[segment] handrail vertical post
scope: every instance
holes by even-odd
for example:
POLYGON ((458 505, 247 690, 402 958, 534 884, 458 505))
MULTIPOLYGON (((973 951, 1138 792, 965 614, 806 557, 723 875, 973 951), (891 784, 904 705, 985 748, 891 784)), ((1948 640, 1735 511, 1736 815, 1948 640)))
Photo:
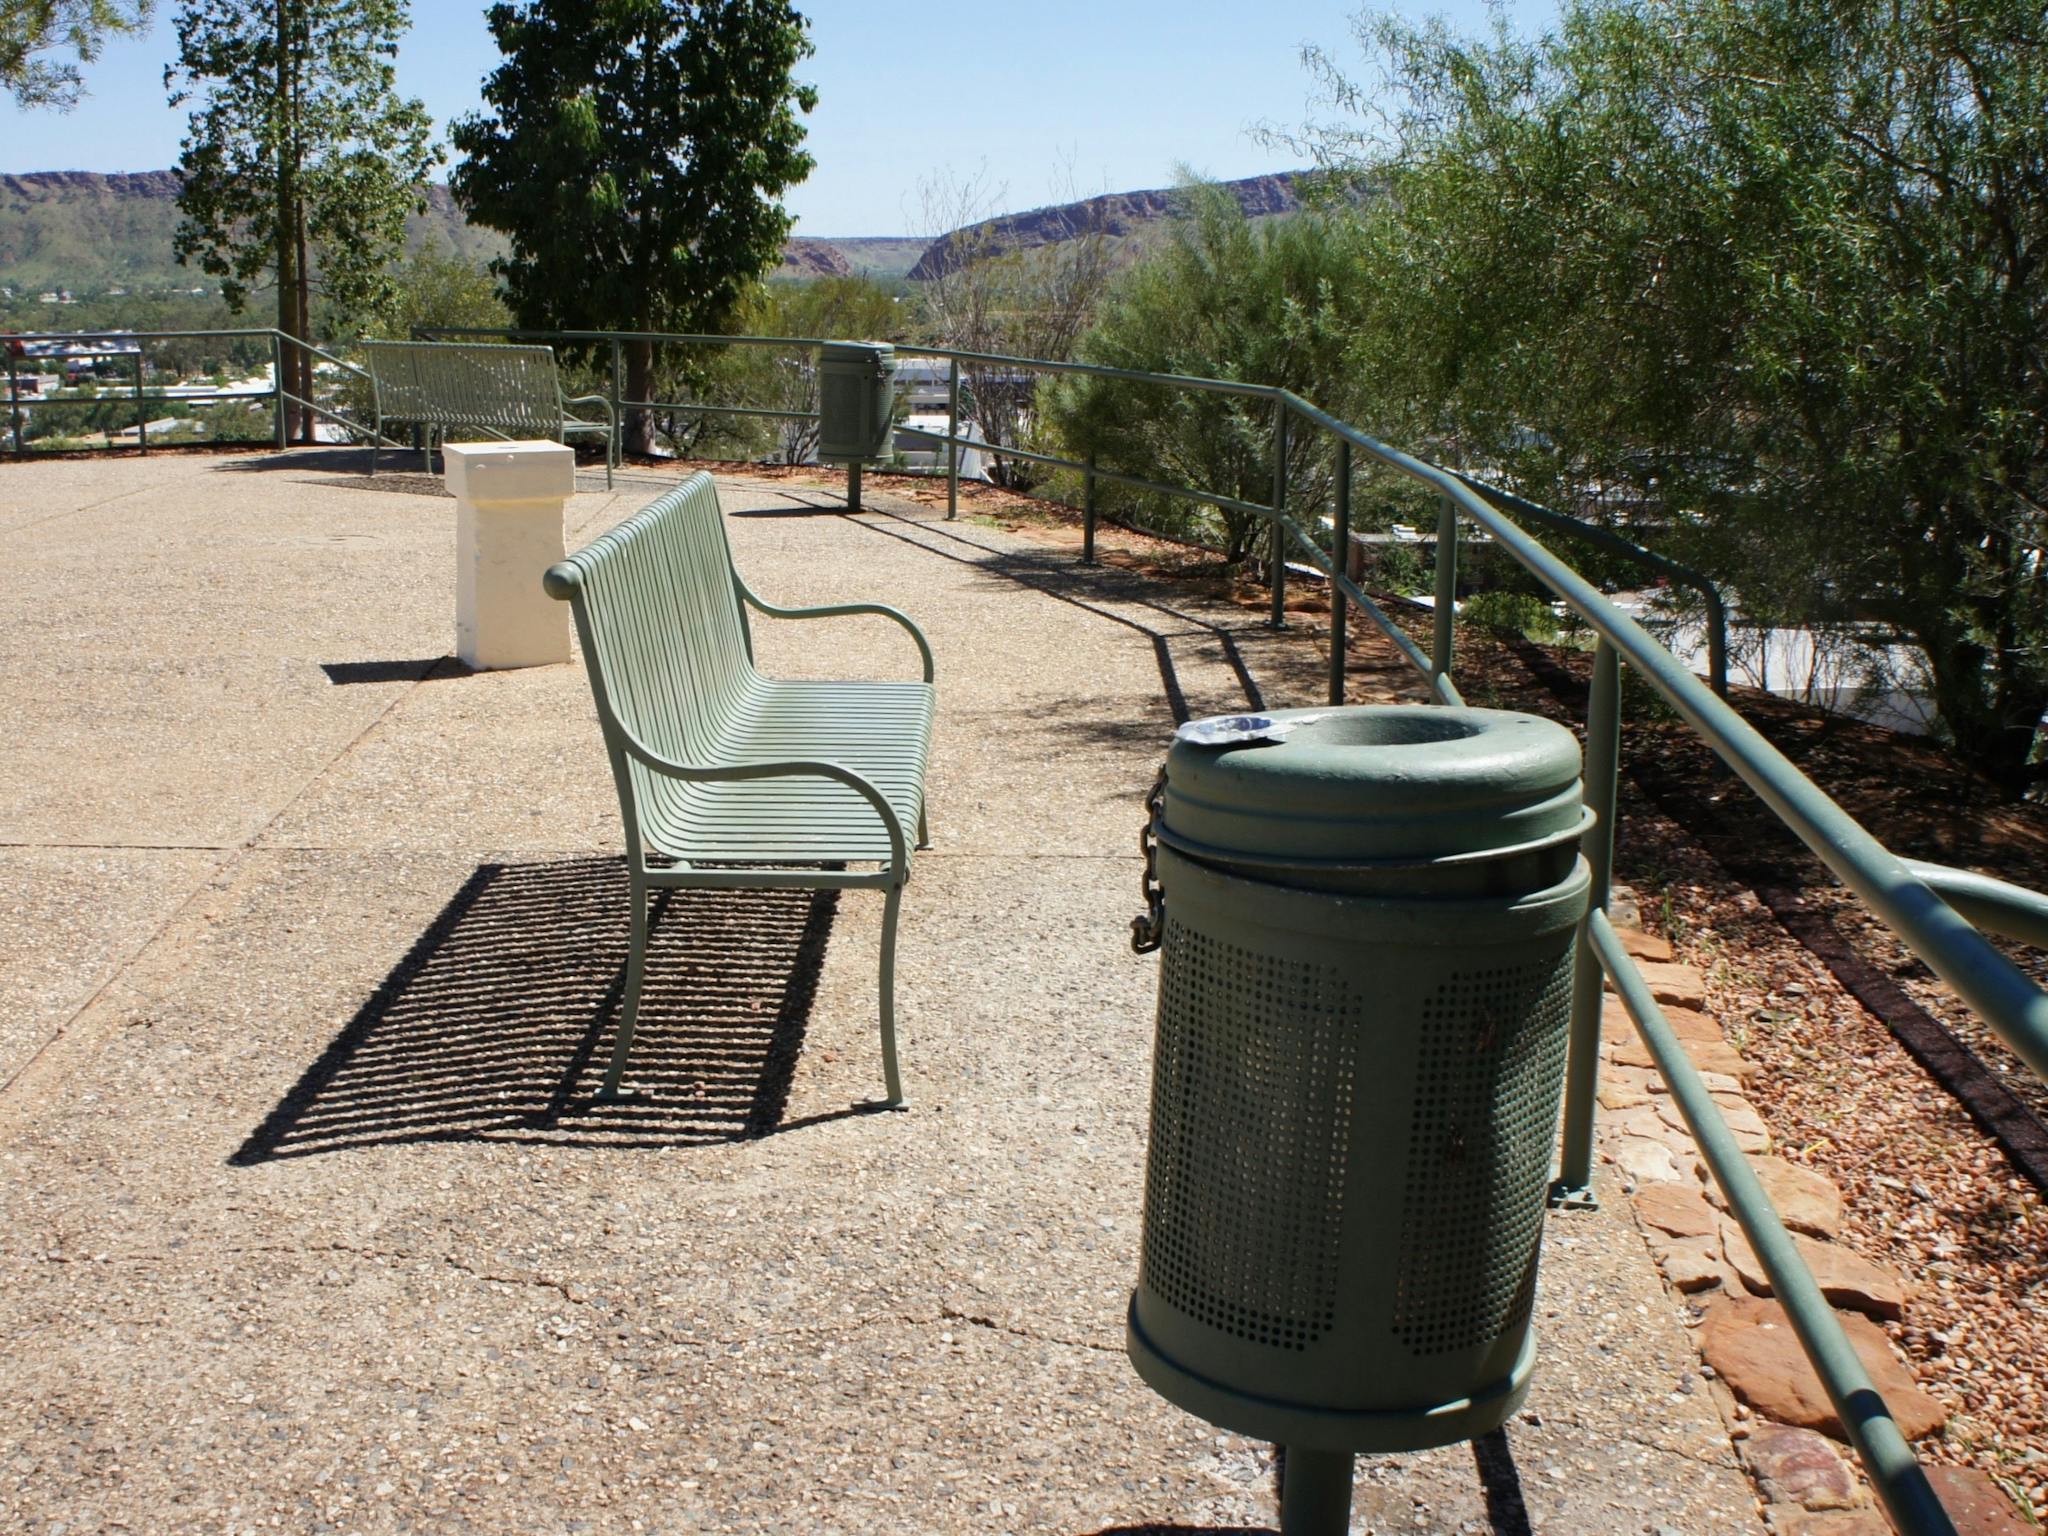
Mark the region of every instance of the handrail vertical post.
POLYGON ((1285 629, 1286 541, 1281 524, 1285 513, 1287 489, 1287 457, 1288 439, 1286 406, 1284 400, 1276 398, 1274 405, 1274 463, 1272 509, 1269 524, 1271 547, 1271 628, 1285 629))
POLYGON ((1098 489, 1095 475, 1096 453, 1091 449, 1087 459, 1087 467, 1083 476, 1083 545, 1081 564, 1093 566, 1097 563, 1096 542, 1098 511, 1098 489))
MULTIPOLYGON (((1348 574, 1349 560, 1351 503, 1351 443, 1341 438, 1337 442, 1334 489, 1332 565, 1337 574, 1348 574)), ((1343 706, 1345 699, 1345 676, 1347 661, 1347 600, 1338 582, 1330 582, 1331 602, 1331 623, 1329 647, 1329 701, 1332 706, 1343 706)))
POLYGON ((958 358, 949 359, 948 392, 948 451, 947 520, 957 519, 958 503, 960 456, 958 441, 960 430, 960 367, 958 358))
MULTIPOLYGON (((1573 991, 1559 1178, 1549 1198, 1554 1207, 1593 1208, 1596 1204, 1592 1187, 1593 1127, 1598 1078, 1604 971, 1590 938, 1586 920, 1579 927, 1573 991)), ((1620 676, 1618 652, 1603 638, 1596 647, 1587 728, 1583 796, 1594 818, 1580 845, 1590 869, 1589 911, 1605 911, 1610 897, 1619 766, 1620 676)))
POLYGON ((147 424, 143 393, 143 355, 138 342, 134 363, 133 397, 135 408, 139 451, 146 456, 147 450, 147 424))
POLYGON ((623 437, 622 430, 622 343, 615 336, 610 343, 610 359, 609 404, 611 408, 611 440, 609 451, 615 465, 622 464, 623 437))
POLYGON ((1458 523, 1456 506, 1449 496, 1441 498, 1435 552, 1435 597, 1432 660, 1433 673, 1440 677, 1448 677, 1452 671, 1458 568, 1458 523))
POLYGON ((846 473, 846 510, 851 513, 859 513, 862 509, 862 462, 856 459, 848 463, 846 473))
POLYGON ((283 451, 287 445, 287 430, 284 382, 282 333, 272 329, 271 335, 274 395, 274 434, 275 446, 278 451, 283 451))
POLYGON ((7 357, 11 426, 13 450, 17 456, 24 451, 23 428, 20 400, 17 356, 10 343, 7 357))

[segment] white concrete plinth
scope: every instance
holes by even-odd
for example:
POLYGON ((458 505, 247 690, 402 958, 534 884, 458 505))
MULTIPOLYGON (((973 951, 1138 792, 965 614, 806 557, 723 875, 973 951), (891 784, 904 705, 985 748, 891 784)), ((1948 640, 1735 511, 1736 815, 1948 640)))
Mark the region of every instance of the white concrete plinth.
POLYGON ((457 657, 476 670, 557 664, 570 660, 570 614, 566 605, 545 595, 542 574, 564 556, 564 507, 573 490, 574 455, 566 446, 540 441, 446 445, 444 480, 457 499, 457 657))

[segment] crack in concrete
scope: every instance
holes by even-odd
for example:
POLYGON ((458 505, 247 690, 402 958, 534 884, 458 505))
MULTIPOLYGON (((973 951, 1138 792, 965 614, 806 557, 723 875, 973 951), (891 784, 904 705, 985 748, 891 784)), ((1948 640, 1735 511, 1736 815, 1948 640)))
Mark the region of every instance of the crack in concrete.
POLYGON ((954 1321, 1024 1339, 1109 1354, 1122 1354, 1121 1350, 1113 1346, 1038 1332, 1001 1323, 982 1315, 966 1313, 951 1307, 941 1306, 936 1321, 954 1321))

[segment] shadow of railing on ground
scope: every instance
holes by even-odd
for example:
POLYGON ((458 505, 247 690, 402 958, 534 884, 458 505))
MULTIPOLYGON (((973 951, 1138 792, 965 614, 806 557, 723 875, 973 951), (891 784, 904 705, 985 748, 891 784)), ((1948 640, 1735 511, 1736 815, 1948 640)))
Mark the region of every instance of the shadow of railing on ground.
POLYGON ((230 1160, 238 1165, 381 1144, 479 1140, 597 1146, 690 1146, 744 1140, 782 1128, 792 1074, 810 1016, 837 892, 667 890, 655 899, 647 976, 629 1076, 635 1094, 616 1103, 592 1100, 613 1042, 627 953, 628 893, 622 859, 481 865, 341 1033, 230 1160))

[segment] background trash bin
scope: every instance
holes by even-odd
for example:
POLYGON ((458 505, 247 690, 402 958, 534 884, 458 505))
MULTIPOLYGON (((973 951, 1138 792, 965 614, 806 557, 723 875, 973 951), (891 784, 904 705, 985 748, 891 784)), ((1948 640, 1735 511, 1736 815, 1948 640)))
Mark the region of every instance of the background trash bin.
POLYGON ((1139 1282, 1129 1310, 1128 1351, 1140 1375, 1166 1398, 1213 1423, 1287 1446, 1283 1530, 1344 1530, 1354 1452, 1421 1449, 1483 1434, 1505 1422, 1526 1396, 1533 1358, 1530 1316, 1567 1045, 1576 928, 1588 901, 1578 743, 1566 728, 1533 716, 1475 708, 1371 707, 1265 716, 1285 739, 1215 747, 1177 738, 1153 804, 1163 943, 1139 1282))
POLYGON ((827 341, 820 348, 820 459, 829 462, 860 462, 880 455, 888 443, 893 416, 896 362, 893 347, 887 344, 827 341))

